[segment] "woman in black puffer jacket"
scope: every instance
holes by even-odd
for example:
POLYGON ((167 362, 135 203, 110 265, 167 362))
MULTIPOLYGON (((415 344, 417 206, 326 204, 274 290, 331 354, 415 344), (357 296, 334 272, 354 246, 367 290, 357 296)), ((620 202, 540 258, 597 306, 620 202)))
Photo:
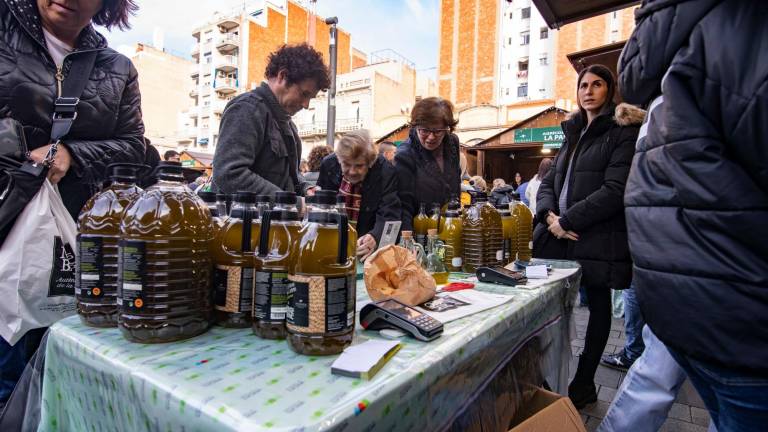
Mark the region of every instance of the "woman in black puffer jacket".
MULTIPOLYGON (((56 74, 60 70, 65 82, 73 60, 84 53, 96 51, 95 63, 77 107, 77 116, 69 133, 64 137, 48 173, 49 180, 58 185, 63 201, 73 218, 77 218, 79 211, 106 178, 106 165, 115 162, 143 163, 145 150, 137 73, 128 58, 107 47, 106 39, 95 31, 90 21, 108 27, 126 28, 128 17, 137 9, 133 0, 81 0, 77 2, 61 2, 25 0, 0 0, 0 118, 11 117, 22 125, 31 159, 40 162, 49 149, 54 101, 58 94, 56 74)), ((45 328, 29 332, 12 347, 0 337, 0 411, 24 368, 28 355, 34 352, 45 328)))
POLYGON ((77 12, 68 11, 65 7, 48 1, 20 0, 0 0, 0 117, 12 117, 23 125, 26 139, 33 158, 42 159, 48 148, 54 100, 57 95, 56 69, 61 68, 65 81, 73 58, 87 51, 97 51, 95 64, 77 107, 77 115, 70 132, 65 138, 49 175, 53 182, 57 182, 65 205, 74 219, 105 178, 107 165, 114 162, 144 162, 143 128, 137 73, 128 58, 107 47, 106 39, 94 30, 90 22, 111 27, 126 28, 128 17, 136 8, 131 0, 90 0, 68 5, 78 8, 77 12), (69 51, 60 66, 54 60, 69 51))
POLYGON ((577 408, 597 400, 594 376, 609 335, 611 323, 611 289, 623 289, 629 286, 631 279, 631 265, 624 214, 623 195, 637 136, 644 114, 643 110, 624 104, 617 106, 612 102, 615 91, 615 80, 611 72, 602 65, 593 65, 581 71, 578 81, 578 112, 562 124, 566 139, 554 163, 554 167, 542 180, 537 196, 537 225, 534 232, 534 257, 578 260, 582 267, 582 285, 586 288, 590 314, 584 350, 580 358, 575 378, 569 387, 569 395, 577 408))

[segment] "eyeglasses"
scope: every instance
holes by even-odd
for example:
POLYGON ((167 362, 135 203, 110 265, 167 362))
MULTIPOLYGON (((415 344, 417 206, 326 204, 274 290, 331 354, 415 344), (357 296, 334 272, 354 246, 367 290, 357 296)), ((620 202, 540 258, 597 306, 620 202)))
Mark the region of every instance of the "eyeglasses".
POLYGON ((446 133, 450 130, 449 128, 431 129, 427 128, 419 127, 418 126, 417 131, 421 136, 427 137, 430 135, 438 136, 442 135, 446 133))

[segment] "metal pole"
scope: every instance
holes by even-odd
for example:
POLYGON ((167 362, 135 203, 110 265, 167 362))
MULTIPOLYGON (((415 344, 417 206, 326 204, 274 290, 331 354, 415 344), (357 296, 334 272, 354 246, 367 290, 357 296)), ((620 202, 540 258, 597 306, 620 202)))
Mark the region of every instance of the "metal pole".
POLYGON ((330 86, 328 90, 327 139, 327 145, 334 149, 335 137, 336 103, 335 99, 336 95, 337 50, 337 25, 338 21, 337 17, 330 17, 325 20, 326 24, 330 25, 330 43, 329 47, 330 65, 330 86))

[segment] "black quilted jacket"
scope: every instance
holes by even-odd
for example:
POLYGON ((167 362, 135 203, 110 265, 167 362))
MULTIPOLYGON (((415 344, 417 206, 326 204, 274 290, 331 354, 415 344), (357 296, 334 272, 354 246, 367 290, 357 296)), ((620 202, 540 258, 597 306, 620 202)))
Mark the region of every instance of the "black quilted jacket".
POLYGON ((619 66, 621 88, 626 101, 645 105, 661 94, 663 98, 655 101, 641 134, 626 186, 626 217, 638 299, 646 322, 667 346, 699 360, 768 376, 768 55, 768 7, 762 2, 743 0, 647 1, 636 13, 637 25, 624 50, 619 66))
MULTIPOLYGON (((63 71, 66 78, 71 59, 83 51, 98 50, 96 61, 78 107, 78 115, 68 136, 62 141, 73 157, 72 167, 59 184, 64 203, 75 218, 83 205, 106 177, 106 165, 121 161, 142 163, 144 159, 143 125, 141 117, 139 90, 136 71, 128 58, 107 47, 106 40, 89 25, 82 32, 75 50, 64 60, 63 71)), ((0 0, 0 118, 9 116, 22 123, 30 150, 46 145, 49 141, 53 106, 57 91, 55 76, 57 69, 47 50, 35 0, 0 0)))

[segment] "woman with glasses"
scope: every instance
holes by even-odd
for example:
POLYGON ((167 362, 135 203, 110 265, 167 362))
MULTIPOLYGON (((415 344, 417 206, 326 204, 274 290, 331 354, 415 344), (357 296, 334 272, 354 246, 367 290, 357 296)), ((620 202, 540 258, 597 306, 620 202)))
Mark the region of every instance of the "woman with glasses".
POLYGON ((430 206, 434 203, 443 204, 449 201, 452 195, 458 196, 460 192, 460 178, 461 174, 458 137, 452 133, 457 123, 453 116, 453 105, 448 101, 438 97, 430 97, 417 102, 411 112, 411 130, 408 138, 399 148, 395 158, 395 166, 398 183, 399 195, 402 207, 402 230, 413 230, 413 217, 418 213, 420 203, 430 206))

